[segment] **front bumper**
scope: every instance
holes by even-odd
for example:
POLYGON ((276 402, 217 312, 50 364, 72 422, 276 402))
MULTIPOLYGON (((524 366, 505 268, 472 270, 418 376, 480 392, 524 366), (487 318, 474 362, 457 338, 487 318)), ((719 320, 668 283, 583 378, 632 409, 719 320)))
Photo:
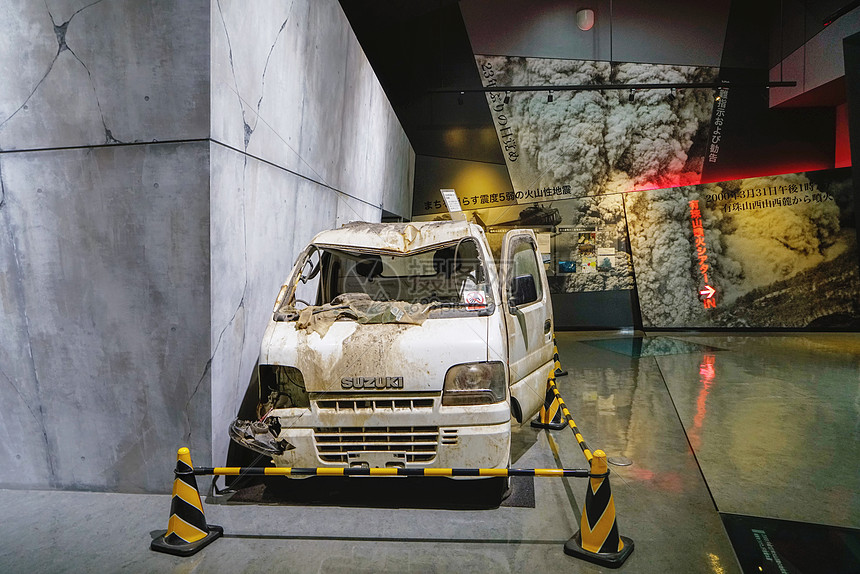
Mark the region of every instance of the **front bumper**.
POLYGON ((281 467, 462 468, 503 468, 508 465, 510 454, 510 408, 507 402, 469 407, 442 407, 440 398, 400 398, 390 404, 385 400, 363 401, 359 404, 347 398, 332 399, 329 394, 324 401, 312 401, 311 409, 281 409, 272 411, 263 424, 235 420, 230 430, 231 439, 246 447, 272 458, 275 465, 281 467))
POLYGON ((344 427, 292 428, 281 432, 278 438, 296 447, 272 456, 275 465, 283 467, 360 467, 383 468, 387 467, 420 468, 505 468, 509 462, 510 444, 510 421, 501 424, 453 427, 344 427))

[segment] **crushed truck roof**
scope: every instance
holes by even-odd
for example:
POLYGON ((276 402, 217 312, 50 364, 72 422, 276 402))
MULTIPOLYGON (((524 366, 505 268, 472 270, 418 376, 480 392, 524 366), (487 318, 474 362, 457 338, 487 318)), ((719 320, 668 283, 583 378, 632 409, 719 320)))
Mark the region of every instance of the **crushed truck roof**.
POLYGON ((431 246, 458 240, 470 236, 482 237, 484 232, 480 226, 464 221, 443 221, 437 222, 389 223, 376 223, 356 222, 348 223, 337 229, 324 231, 315 236, 312 243, 321 246, 332 246, 402 252, 417 251, 431 246))

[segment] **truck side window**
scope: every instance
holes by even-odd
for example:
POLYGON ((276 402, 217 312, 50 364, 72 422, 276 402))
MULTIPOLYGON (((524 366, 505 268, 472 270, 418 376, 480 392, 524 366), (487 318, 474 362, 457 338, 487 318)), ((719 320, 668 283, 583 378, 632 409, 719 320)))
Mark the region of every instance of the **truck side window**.
MULTIPOLYGON (((536 247, 529 239, 520 239, 514 245, 512 251, 512 259, 510 267, 511 271, 509 281, 513 281, 514 278, 525 275, 530 275, 534 280, 536 291, 536 298, 526 301, 518 301, 518 305, 529 304, 541 300, 543 295, 541 277, 539 270, 536 252, 536 247)), ((512 285, 509 284, 508 288, 511 289, 512 285)))

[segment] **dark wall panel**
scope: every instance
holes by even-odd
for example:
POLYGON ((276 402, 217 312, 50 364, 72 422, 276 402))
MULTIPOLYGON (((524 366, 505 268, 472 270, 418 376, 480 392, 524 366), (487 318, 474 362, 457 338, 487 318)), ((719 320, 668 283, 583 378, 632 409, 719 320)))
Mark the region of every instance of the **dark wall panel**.
POLYGON ((616 329, 634 327, 634 302, 635 290, 617 290, 612 291, 565 293, 552 293, 552 301, 556 330, 616 329))
MULTIPOLYGON (((843 40, 846 79, 846 91, 848 110, 849 132, 852 166, 860 166, 860 32, 843 40)), ((856 167, 852 170, 855 198, 855 206, 860 206, 860 167, 856 167)), ((860 210, 855 210, 857 229, 860 229, 860 210)))

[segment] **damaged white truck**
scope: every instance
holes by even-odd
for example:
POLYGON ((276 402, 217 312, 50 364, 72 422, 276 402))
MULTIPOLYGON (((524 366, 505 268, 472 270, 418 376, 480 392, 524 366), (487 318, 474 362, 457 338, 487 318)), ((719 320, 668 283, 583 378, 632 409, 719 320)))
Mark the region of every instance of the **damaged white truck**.
POLYGON ((538 412, 545 398, 547 377, 553 368, 552 311, 546 276, 533 231, 521 229, 488 234, 477 224, 459 221, 379 224, 355 223, 318 234, 302 253, 278 296, 272 317, 264 335, 256 373, 259 399, 253 417, 243 412, 229 427, 231 439, 285 467, 377 467, 504 468, 510 464, 511 424, 526 422, 538 412))

